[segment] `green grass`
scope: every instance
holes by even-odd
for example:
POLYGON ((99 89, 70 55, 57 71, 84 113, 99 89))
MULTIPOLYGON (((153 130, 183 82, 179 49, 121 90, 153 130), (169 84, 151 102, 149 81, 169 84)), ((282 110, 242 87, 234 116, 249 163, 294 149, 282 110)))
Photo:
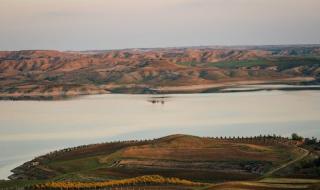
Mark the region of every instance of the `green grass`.
POLYGON ((299 66, 306 66, 304 65, 311 66, 320 65, 320 58, 318 57, 311 57, 308 56, 304 57, 275 57, 259 59, 241 60, 242 61, 236 60, 217 62, 202 63, 198 62, 184 62, 178 63, 179 65, 190 66, 190 67, 203 66, 216 67, 224 69, 234 69, 242 67, 266 66, 278 66, 279 70, 283 70, 288 69, 299 66))
POLYGON ((266 65, 271 64, 271 62, 267 60, 262 59, 258 59, 256 60, 252 60, 236 61, 232 61, 214 62, 205 63, 193 62, 182 62, 177 64, 187 66, 193 67, 202 65, 203 66, 215 67, 229 69, 243 67, 249 67, 261 65, 266 65))
POLYGON ((305 179, 289 178, 265 178, 261 180, 258 182, 269 183, 286 184, 305 184, 316 183, 320 183, 320 179, 305 179))
POLYGON ((181 62, 176 64, 187 66, 193 67, 198 65, 203 63, 193 62, 181 62))
POLYGON ((0 180, 0 188, 19 188, 28 186, 37 184, 47 182, 44 180, 0 180))
POLYGON ((254 190, 258 189, 269 190, 291 189, 296 189, 294 190, 303 189, 318 189, 319 187, 320 180, 314 179, 300 179, 280 178, 267 178, 257 181, 242 181, 228 182, 217 184, 215 184, 207 188, 207 190, 227 190, 225 189, 241 190, 245 189, 250 190, 254 190))
POLYGON ((56 170, 63 173, 67 173, 76 172, 80 171, 87 170, 101 166, 101 165, 99 162, 97 157, 87 157, 89 158, 75 159, 74 159, 66 161, 55 161, 48 164, 49 168, 56 170))
POLYGON ((291 58, 281 58, 275 61, 279 68, 279 70, 284 70, 299 66, 320 66, 320 58, 316 57, 292 57, 294 58, 289 57, 291 58))
MULTIPOLYGON (((97 156, 88 157, 88 158, 75 159, 64 161, 55 161, 48 164, 49 168, 59 172, 62 174, 57 176, 52 180, 56 181, 67 180, 73 179, 71 180, 85 180, 84 177, 94 175, 95 177, 96 170, 110 166, 113 162, 118 156, 119 152, 115 152, 115 153, 109 155, 105 158, 103 162, 101 162, 101 159, 103 159, 103 155, 97 156)), ((99 176, 105 178, 109 176, 99 176)))
POLYGON ((272 66, 272 62, 264 59, 256 59, 258 60, 253 60, 235 61, 218 62, 216 63, 208 63, 208 66, 212 66, 222 68, 230 69, 242 67, 246 67, 261 66, 272 66))

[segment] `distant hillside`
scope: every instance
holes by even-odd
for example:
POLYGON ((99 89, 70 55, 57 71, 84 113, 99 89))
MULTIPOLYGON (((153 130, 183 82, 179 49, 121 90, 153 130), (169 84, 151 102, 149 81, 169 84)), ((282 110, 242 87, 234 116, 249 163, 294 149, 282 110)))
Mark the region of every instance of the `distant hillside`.
POLYGON ((88 94, 115 93, 159 93, 182 92, 201 92, 211 88, 241 84, 274 83, 295 83, 315 81, 316 84, 320 77, 320 46, 311 45, 307 46, 271 46, 249 47, 205 47, 183 48, 143 49, 114 50, 106 51, 64 52, 45 50, 5 51, 0 52, 0 99, 50 99, 88 94))

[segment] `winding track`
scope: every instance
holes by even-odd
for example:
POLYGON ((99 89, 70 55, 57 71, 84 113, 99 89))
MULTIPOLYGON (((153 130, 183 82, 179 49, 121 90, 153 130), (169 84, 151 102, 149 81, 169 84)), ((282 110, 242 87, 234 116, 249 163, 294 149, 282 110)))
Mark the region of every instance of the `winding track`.
POLYGON ((263 178, 268 177, 269 177, 276 172, 286 167, 299 161, 303 159, 310 154, 310 151, 306 149, 301 148, 299 147, 300 150, 304 151, 304 154, 301 155, 295 159, 288 162, 279 166, 279 167, 273 169, 263 175, 263 178))

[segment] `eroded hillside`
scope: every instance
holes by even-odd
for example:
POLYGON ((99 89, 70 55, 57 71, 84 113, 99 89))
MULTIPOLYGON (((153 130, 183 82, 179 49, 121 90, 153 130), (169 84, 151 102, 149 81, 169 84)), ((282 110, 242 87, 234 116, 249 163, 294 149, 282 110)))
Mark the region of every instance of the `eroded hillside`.
POLYGON ((120 93, 159 93, 182 92, 201 92, 207 89, 240 84, 279 83, 295 83, 318 80, 320 73, 320 46, 264 46, 262 47, 222 47, 145 49, 138 49, 103 51, 69 52, 30 50, 22 51, 0 52, 0 98, 5 99, 48 99, 75 96, 85 94, 120 93))

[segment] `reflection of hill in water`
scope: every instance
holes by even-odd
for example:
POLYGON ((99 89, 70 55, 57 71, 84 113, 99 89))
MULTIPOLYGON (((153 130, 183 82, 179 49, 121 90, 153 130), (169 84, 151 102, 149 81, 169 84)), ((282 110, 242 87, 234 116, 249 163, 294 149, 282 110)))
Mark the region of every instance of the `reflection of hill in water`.
POLYGON ((320 86, 318 85, 241 85, 241 86, 226 88, 220 90, 217 92, 243 92, 262 91, 270 91, 274 90, 289 91, 310 90, 320 90, 320 86))
POLYGON ((166 103, 168 98, 170 97, 166 96, 162 96, 160 97, 152 97, 148 99, 148 103, 149 102, 153 104, 165 104, 166 103))

